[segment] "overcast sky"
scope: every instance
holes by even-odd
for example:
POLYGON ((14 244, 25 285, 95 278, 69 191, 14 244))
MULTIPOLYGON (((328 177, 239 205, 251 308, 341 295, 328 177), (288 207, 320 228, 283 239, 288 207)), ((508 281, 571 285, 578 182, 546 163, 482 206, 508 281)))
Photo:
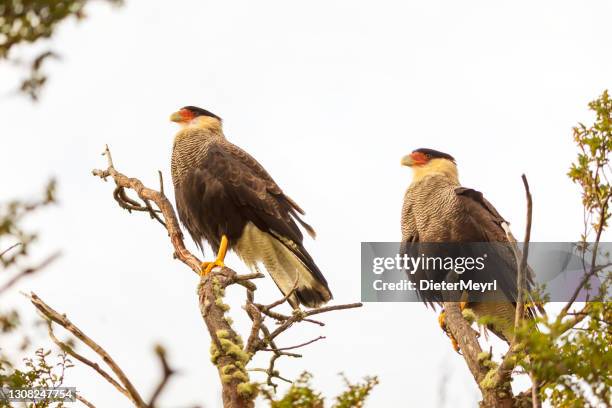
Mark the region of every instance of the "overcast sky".
MULTIPOLYGON (((307 211, 307 221, 317 228, 318 238, 305 243, 330 283, 337 304, 360 300, 360 241, 398 241, 401 201, 411 175, 398 161, 416 147, 432 147, 456 156, 463 184, 482 191, 521 236, 526 214, 520 174, 528 174, 534 198, 533 241, 565 241, 579 238, 582 215, 578 190, 565 175, 575 153, 570 128, 579 121, 593 121, 586 104, 611 85, 610 1, 538 1, 307 1, 160 1, 128 0, 122 9, 94 3, 84 23, 64 23, 50 43, 63 59, 49 64, 50 80, 38 105, 12 93, 22 72, 0 64, 1 199, 34 196, 51 174, 59 178, 59 205, 30 221, 42 234, 34 255, 38 257, 59 248, 63 258, 38 276, 21 284, 19 290, 32 290, 69 317, 111 353, 145 395, 149 395, 160 373, 151 349, 157 341, 168 347, 171 364, 180 371, 163 396, 164 407, 220 406, 218 377, 209 360, 209 338, 199 314, 196 295, 197 277, 173 258, 165 232, 145 215, 125 213, 112 199, 113 185, 92 177, 91 169, 106 166, 100 154, 108 142, 119 170, 156 188, 158 168, 165 174, 167 192, 171 195, 169 167, 172 140, 177 127, 167 117, 183 105, 199 105, 223 117, 227 138, 252 153, 269 171, 281 187, 307 211)), ((473 407, 478 397, 469 371, 438 327, 436 315, 420 304, 365 304, 362 310, 326 314, 327 327, 300 325, 278 341, 285 347, 322 335, 328 338, 303 349, 302 360, 285 360, 279 365, 284 376, 294 378, 305 369, 313 373, 315 386, 330 398, 342 388, 341 371, 355 380, 367 374, 381 377, 370 401, 370 407, 437 406, 445 382, 447 407, 473 407)), ((99 407, 129 407, 127 400, 86 368, 76 367, 66 380, 99 407)), ((231 314, 244 334, 247 326, 239 306, 244 294, 237 289, 228 293, 231 314)), ((256 293, 262 303, 277 299, 279 292, 267 278, 256 293)), ((226 263, 240 272, 247 271, 234 255, 226 263)), ((10 300, 29 312, 28 302, 16 294, 10 300)), ((266 364, 260 357, 254 366, 266 364)))

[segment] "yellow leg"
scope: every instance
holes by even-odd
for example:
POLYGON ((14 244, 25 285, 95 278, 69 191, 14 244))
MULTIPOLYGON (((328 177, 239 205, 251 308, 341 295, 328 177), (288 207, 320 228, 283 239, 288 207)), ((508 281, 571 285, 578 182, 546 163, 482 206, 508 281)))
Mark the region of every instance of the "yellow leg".
MULTIPOLYGON (((452 345, 454 349, 457 353, 460 353, 460 349, 456 340, 452 334, 448 329, 446 325, 445 318, 445 314, 447 313, 443 310, 439 315, 438 318, 438 322, 441 328, 447 335, 451 340, 452 345)), ((461 311, 463 311, 467 306, 467 302, 460 302, 459 305, 461 311)))
POLYGON ((219 249, 216 260, 212 262, 203 262, 201 266, 201 275, 204 276, 210 273, 215 266, 223 267, 225 266, 224 261, 225 257, 227 253, 228 245, 228 239, 224 234, 221 239, 221 243, 219 249))

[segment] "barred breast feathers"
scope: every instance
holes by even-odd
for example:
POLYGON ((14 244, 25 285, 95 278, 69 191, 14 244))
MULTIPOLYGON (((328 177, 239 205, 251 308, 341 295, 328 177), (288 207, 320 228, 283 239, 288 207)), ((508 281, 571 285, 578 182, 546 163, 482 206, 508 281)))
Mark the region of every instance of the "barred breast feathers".
POLYGON ((456 210, 457 200, 454 190, 460 186, 457 168, 453 162, 443 159, 432 159, 427 164, 413 167, 413 179, 405 194, 401 217, 402 237, 404 241, 410 241, 415 239, 437 241, 447 239, 448 227, 446 223, 449 216, 456 210))
POLYGON ((183 127, 175 136, 171 161, 171 171, 174 185, 176 186, 183 178, 187 171, 196 167, 201 159, 206 154, 211 143, 220 142, 224 142, 225 138, 222 131, 221 123, 218 119, 204 116, 193 120, 183 127))

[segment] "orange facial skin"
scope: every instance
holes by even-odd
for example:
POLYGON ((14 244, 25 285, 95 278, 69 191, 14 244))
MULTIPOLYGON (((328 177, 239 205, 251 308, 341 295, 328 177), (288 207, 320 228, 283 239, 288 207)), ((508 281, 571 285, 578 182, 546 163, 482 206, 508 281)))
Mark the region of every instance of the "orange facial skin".
POLYGON ((186 124, 190 122, 191 120, 195 118, 195 113, 187 109, 182 109, 178 111, 173 113, 170 118, 171 121, 182 124, 186 124))
POLYGON ((188 122, 192 120, 195 116, 195 114, 191 111, 187 109, 181 109, 179 112, 183 121, 186 122, 188 122))
POLYGON ((429 156, 426 154, 419 152, 414 151, 410 155, 410 159, 411 157, 413 164, 411 165, 416 166, 418 166, 426 164, 429 160, 429 156))

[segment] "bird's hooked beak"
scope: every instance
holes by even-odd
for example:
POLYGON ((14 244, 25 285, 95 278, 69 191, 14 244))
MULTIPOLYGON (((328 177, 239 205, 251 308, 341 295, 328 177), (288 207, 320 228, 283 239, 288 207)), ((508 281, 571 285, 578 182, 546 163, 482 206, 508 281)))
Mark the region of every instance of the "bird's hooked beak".
POLYGON ((411 154, 405 155, 401 160, 401 165, 409 167, 412 167, 415 163, 415 161, 412 155, 412 152, 411 154))
POLYGON ((405 156, 401 160, 401 164, 408 167, 412 167, 426 165, 429 161, 429 156, 421 152, 417 151, 413 151, 413 152, 405 156))
POLYGON ((176 112, 172 113, 171 117, 170 115, 170 120, 178 123, 183 122, 184 119, 179 110, 176 112))

